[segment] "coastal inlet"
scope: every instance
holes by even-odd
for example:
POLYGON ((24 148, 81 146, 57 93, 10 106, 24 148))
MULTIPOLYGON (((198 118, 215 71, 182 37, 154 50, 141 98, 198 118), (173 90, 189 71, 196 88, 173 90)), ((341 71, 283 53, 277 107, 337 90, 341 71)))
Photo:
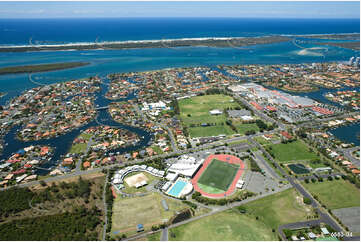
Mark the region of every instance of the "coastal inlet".
MULTIPOLYGON (((108 87, 106 83, 102 83, 100 91, 94 93, 95 97, 94 102, 97 109, 97 115, 95 119, 87 124, 72 130, 71 131, 52 138, 28 141, 22 141, 17 138, 17 134, 21 127, 20 125, 16 125, 11 128, 9 132, 5 135, 4 140, 5 146, 0 158, 0 160, 8 159, 11 155, 23 149, 32 145, 46 145, 52 147, 53 151, 53 155, 50 159, 39 166, 35 173, 39 175, 46 175, 56 166, 60 163, 61 159, 67 154, 74 140, 81 134, 83 130, 100 125, 107 125, 116 128, 130 131, 136 134, 140 139, 140 141, 133 145, 119 148, 108 152, 119 153, 119 154, 141 149, 151 143, 153 138, 153 134, 140 128, 118 123, 114 121, 109 113, 108 114, 107 108, 100 108, 103 107, 107 107, 111 102, 118 101, 125 101, 136 97, 134 93, 129 94, 126 98, 115 100, 109 100, 105 98, 105 94, 107 91, 108 87)), ((107 82, 108 80, 104 78, 103 82, 107 82)))

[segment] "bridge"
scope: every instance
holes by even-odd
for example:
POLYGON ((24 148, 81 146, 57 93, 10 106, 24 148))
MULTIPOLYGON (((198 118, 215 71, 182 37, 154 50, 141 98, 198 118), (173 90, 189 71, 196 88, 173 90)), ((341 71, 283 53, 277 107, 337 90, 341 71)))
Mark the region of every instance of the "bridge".
POLYGON ((109 106, 102 106, 104 107, 98 107, 94 109, 96 110, 104 110, 108 109, 109 106))

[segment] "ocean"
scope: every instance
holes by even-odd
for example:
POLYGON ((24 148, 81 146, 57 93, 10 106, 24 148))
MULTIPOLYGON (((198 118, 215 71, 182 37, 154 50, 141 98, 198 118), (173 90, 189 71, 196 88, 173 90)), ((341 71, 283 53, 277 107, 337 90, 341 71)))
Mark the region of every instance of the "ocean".
POLYGON ((18 45, 29 44, 29 41, 34 44, 53 44, 86 42, 105 41, 144 40, 182 38, 217 37, 248 37, 281 34, 290 35, 344 33, 359 33, 360 27, 360 23, 359 19, 266 19, 232 18, 118 18, 116 19, 109 18, 105 19, 4 19, 0 19, 0 45, 18 45))
MULTIPOLYGON (((277 64, 346 61, 351 57, 361 56, 358 51, 329 46, 318 45, 313 42, 304 41, 297 46, 291 40, 287 42, 248 46, 244 48, 233 48, 232 46, 225 48, 197 47, 165 48, 113 50, 69 51, 51 51, 8 53, 0 52, 0 67, 74 61, 86 61, 91 65, 71 69, 31 74, 0 75, 0 92, 6 92, 5 96, 0 99, 0 105, 4 105, 8 101, 28 89, 37 86, 32 81, 47 84, 97 75, 104 76, 110 73, 121 72, 155 70, 176 67, 205 66, 213 67, 219 64, 233 65, 238 64, 277 64)), ((90 42, 140 40, 153 40, 187 38, 216 37, 250 37, 274 35, 296 35, 342 33, 359 33, 360 27, 360 21, 351 19, 315 19, 248 19, 226 18, 190 18, 186 19, 176 18, 122 18, 120 19, 36 19, 0 20, 0 45, 59 44, 90 42)), ((15 143, 13 135, 6 139, 10 142, 6 149, 11 148, 12 141, 17 146, 12 149, 5 151, 7 155, 26 144, 15 143)), ((60 140, 69 147, 73 138, 73 134, 66 135, 60 140)), ((352 127, 349 142, 354 142, 359 127, 352 127)), ((322 101, 322 92, 308 95, 322 101)), ((57 156, 63 155, 67 150, 58 148, 57 156)), ((302 36, 297 38, 303 41, 302 36)), ((139 135, 145 135, 138 131, 139 135)))

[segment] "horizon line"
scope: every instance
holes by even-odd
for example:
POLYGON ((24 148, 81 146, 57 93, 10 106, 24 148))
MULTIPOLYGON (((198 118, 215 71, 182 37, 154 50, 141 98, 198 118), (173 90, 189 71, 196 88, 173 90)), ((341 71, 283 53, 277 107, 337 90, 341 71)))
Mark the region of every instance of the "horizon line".
POLYGON ((4 19, 8 20, 25 19, 76 19, 129 19, 129 18, 133 19, 158 18, 158 19, 162 18, 183 19, 202 19, 213 18, 234 19, 297 19, 301 20, 306 19, 310 20, 314 19, 321 20, 360 20, 360 17, 356 18, 352 17, 349 18, 345 17, 324 17, 326 18, 318 17, 264 17, 242 17, 214 16, 206 16, 200 17, 192 16, 186 17, 188 16, 181 16, 177 17, 171 16, 141 16, 143 17, 138 16, 116 17, 106 17, 104 16, 98 17, 94 16, 96 17, 33 17, 24 17, 8 18, 10 17, 4 18, 0 17, 0 19, 4 20, 4 19))

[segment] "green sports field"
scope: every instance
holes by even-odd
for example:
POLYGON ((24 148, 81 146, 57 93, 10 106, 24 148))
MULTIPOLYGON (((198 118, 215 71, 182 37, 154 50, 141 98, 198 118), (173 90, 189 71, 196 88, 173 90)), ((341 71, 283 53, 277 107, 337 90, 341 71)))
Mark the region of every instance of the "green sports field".
POLYGON ((216 136, 222 134, 229 135, 235 133, 230 127, 225 124, 226 118, 224 112, 220 115, 212 115, 208 112, 216 108, 222 111, 228 108, 234 108, 239 106, 233 99, 232 97, 221 94, 214 95, 206 95, 193 97, 185 99, 179 100, 180 118, 184 124, 184 125, 188 127, 190 136, 193 137, 197 137, 216 136), (200 126, 204 123, 212 124, 212 126, 200 126), (196 125, 192 128, 191 125, 196 125))
POLYGON ((198 181, 199 187, 204 191, 210 193, 222 193, 228 190, 228 188, 232 182, 240 166, 236 164, 231 164, 214 159, 213 159, 202 174, 198 181))
POLYGON ((313 214, 312 210, 309 205, 305 205, 302 201, 302 196, 297 193, 294 189, 290 189, 250 202, 241 206, 246 209, 246 214, 240 214, 237 209, 227 210, 223 212, 211 215, 170 229, 169 240, 176 241, 263 241, 278 240, 277 235, 277 229, 279 225, 309 220, 307 218, 313 214))
POLYGON ((337 180, 330 181, 326 180, 322 182, 310 183, 303 183, 307 190, 318 197, 320 201, 324 204, 330 209, 336 209, 349 207, 360 206, 360 190, 353 185, 347 181, 341 179, 337 180))
POLYGON ((200 219, 174 228, 171 228, 169 234, 169 240, 174 241, 272 241, 277 240, 277 234, 272 232, 272 228, 259 221, 254 217, 243 215, 236 211, 232 210, 228 210, 223 212, 206 217, 200 219))
POLYGON ((291 161, 295 161, 310 160, 320 158, 314 152, 310 151, 308 147, 304 142, 300 140, 298 140, 285 144, 282 143, 266 146, 269 153, 272 153, 277 160, 282 163, 287 163, 291 161))

